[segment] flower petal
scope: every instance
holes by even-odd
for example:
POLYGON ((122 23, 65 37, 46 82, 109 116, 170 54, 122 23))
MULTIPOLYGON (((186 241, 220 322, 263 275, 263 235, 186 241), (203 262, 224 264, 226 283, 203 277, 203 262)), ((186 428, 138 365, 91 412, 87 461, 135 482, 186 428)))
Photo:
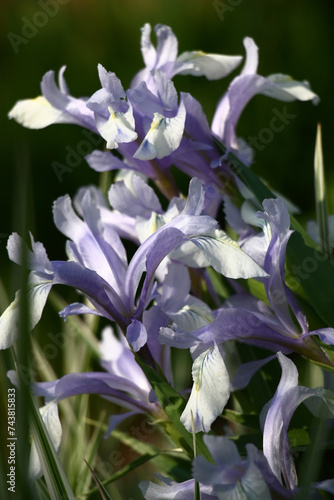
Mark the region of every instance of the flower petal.
POLYGON ((166 118, 162 115, 158 113, 154 113, 154 118, 151 124, 151 127, 140 146, 133 156, 135 159, 148 160, 156 158, 160 159, 169 155, 179 147, 183 134, 186 115, 185 107, 182 101, 181 101, 177 115, 172 118, 166 118))
MULTIPOLYGON (((28 305, 29 303, 29 330, 33 329, 39 321, 41 317, 47 298, 52 286, 52 279, 48 280, 40 277, 33 271, 29 276, 28 305)), ((0 349, 6 349, 12 346, 18 337, 19 332, 20 310, 20 291, 18 291, 15 296, 14 300, 3 313, 0 318, 0 349)))
POLYGON ((215 230, 210 233, 192 237, 189 242, 187 242, 173 252, 172 258, 177 260, 191 267, 206 267, 211 265, 214 269, 229 278, 235 279, 240 278, 263 277, 268 274, 248 255, 243 251, 235 241, 228 237, 224 231, 220 230, 215 230))
POLYGON ((192 432, 192 416, 193 414, 195 432, 201 431, 208 432, 213 422, 222 412, 230 396, 230 385, 229 376, 223 359, 217 345, 197 357, 193 364, 192 374, 194 383, 191 394, 185 409, 181 416, 181 421, 189 432, 192 432))
POLYGON ((9 112, 8 117, 11 119, 15 119, 18 123, 27 128, 34 129, 41 129, 56 123, 77 123, 77 121, 70 117, 67 113, 54 107, 42 96, 39 96, 34 99, 28 99, 17 101, 13 108, 9 112))
POLYGON ((127 340, 132 347, 135 352, 139 351, 139 349, 145 345, 147 340, 147 332, 144 326, 141 322, 137 320, 133 320, 127 328, 126 336, 127 340))
POLYGON ((172 73, 177 74, 199 76, 204 76, 209 80, 215 80, 223 78, 232 72, 240 63, 242 59, 242 56, 230 56, 215 54, 208 54, 201 51, 189 51, 181 54, 176 61, 176 67, 172 73), (189 68, 182 69, 183 65, 189 68))

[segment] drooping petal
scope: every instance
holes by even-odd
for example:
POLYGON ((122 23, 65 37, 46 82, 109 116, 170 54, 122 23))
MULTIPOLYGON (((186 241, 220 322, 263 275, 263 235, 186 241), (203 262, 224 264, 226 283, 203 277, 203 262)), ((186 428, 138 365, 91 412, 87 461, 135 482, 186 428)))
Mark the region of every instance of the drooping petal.
POLYGON ((137 414, 141 412, 135 411, 130 411, 128 412, 112 415, 109 418, 108 426, 103 438, 107 439, 116 427, 118 427, 122 422, 128 418, 137 414))
POLYGON ((210 233, 197 236, 192 238, 173 253, 173 258, 191 267, 204 267, 211 266, 225 276, 234 279, 240 278, 263 277, 268 275, 251 257, 244 252, 235 241, 228 237, 224 231, 220 230, 215 230, 210 233))
POLYGON ((193 364, 192 375, 194 383, 189 400, 184 411, 181 416, 181 421, 189 432, 192 432, 192 415, 194 420, 194 426, 195 432, 203 431, 208 432, 213 422, 222 412, 230 396, 230 383, 228 373, 223 359, 217 345, 197 357, 193 364))
POLYGON ((135 159, 148 160, 156 158, 160 159, 169 155, 179 147, 183 135, 186 113, 184 105, 181 101, 177 115, 172 118, 166 118, 162 115, 158 113, 154 113, 154 118, 151 124, 151 127, 140 146, 133 156, 135 159))
POLYGON ((98 172, 102 172, 112 170, 118 170, 124 168, 124 164, 122 160, 112 154, 111 152, 95 150, 90 154, 85 157, 88 164, 92 169, 98 172))
POLYGON ((34 129, 41 129, 56 123, 78 123, 61 109, 54 108, 43 96, 39 96, 34 99, 28 99, 17 101, 13 108, 9 112, 8 117, 11 119, 15 119, 18 123, 27 128, 34 129))
POLYGON ((73 315, 90 314, 101 316, 103 316, 101 312, 97 310, 80 303, 75 302, 77 303, 68 304, 63 310, 59 312, 59 316, 65 319, 69 316, 73 315))
MULTIPOLYGON (((52 286, 52 276, 48 279, 39 277, 34 271, 29 275, 28 286, 28 294, 27 298, 29 306, 29 323, 28 327, 31 331, 40 320, 47 298, 52 286)), ((14 300, 3 313, 0 318, 0 349, 6 349, 12 346, 17 339, 19 334, 20 308, 20 291, 18 291, 15 296, 14 300)))
POLYGON ((324 329, 319 329, 311 333, 318 335, 321 341, 329 345, 334 345, 334 329, 332 328, 322 328, 324 329))
POLYGON ((135 128, 135 124, 133 116, 132 107, 130 107, 125 113, 113 110, 111 106, 108 107, 109 116, 108 119, 96 114, 96 125, 98 130, 102 137, 106 140, 108 149, 113 149, 118 148, 119 143, 128 143, 137 139, 137 134, 134 129, 135 128))
POLYGON ((230 56, 215 54, 208 54, 201 51, 189 51, 183 53, 177 58, 175 68, 173 72, 175 74, 181 74, 185 75, 189 74, 195 76, 204 76, 209 80, 215 80, 223 78, 232 72, 240 63, 242 59, 242 56, 230 56), (185 68, 183 70, 182 68, 184 64, 185 68))
POLYGON ((317 96, 309 88, 304 82, 296 82, 286 76, 274 77, 271 80, 270 77, 266 78, 256 74, 247 74, 235 78, 230 87, 228 92, 229 106, 229 113, 226 119, 224 131, 224 141, 227 147, 233 149, 238 149, 236 134, 236 125, 243 110, 252 97, 258 94, 266 95, 284 102, 290 102, 296 100, 315 100, 317 96))
POLYGON ((53 274, 52 265, 47 255, 45 248, 42 243, 34 241, 32 234, 30 235, 32 250, 29 250, 22 237, 15 233, 14 233, 9 236, 7 244, 7 249, 10 260, 21 266, 22 261, 22 255, 23 247, 28 260, 27 265, 29 269, 43 274, 44 275, 49 276, 53 274))
POLYGON ((206 325, 210 324, 214 319, 214 314, 206 303, 195 297, 189 295, 185 301, 184 299, 184 305, 176 312, 166 311, 171 320, 175 323, 177 327, 186 332, 193 332, 201 328, 206 325))
MULTIPOLYGON (((263 451, 273 472, 280 482, 282 475, 288 488, 293 489, 296 487, 298 481, 288 438, 288 427, 293 414, 299 405, 308 398, 317 397, 321 399, 326 405, 330 412, 334 415, 333 393, 320 388, 314 389, 298 386, 298 374, 297 369, 293 362, 281 353, 277 354, 282 370, 282 376, 274 397, 271 402, 265 420, 263 432, 263 451)), ((259 418, 263 420, 263 413, 259 418)))

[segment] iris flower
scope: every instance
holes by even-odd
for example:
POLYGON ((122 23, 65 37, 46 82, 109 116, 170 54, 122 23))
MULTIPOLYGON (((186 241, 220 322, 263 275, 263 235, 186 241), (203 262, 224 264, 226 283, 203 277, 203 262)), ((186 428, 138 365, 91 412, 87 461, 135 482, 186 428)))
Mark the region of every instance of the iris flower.
MULTIPOLYGON (((143 241, 128 264, 125 248, 115 228, 115 219, 120 216, 102 206, 90 188, 81 194, 81 219, 74 210, 69 196, 60 197, 54 204, 54 220, 58 229, 68 238, 67 249, 69 261, 50 261, 42 244, 32 241, 32 251, 27 250, 31 272, 29 280, 30 287, 29 296, 31 311, 31 329, 35 326, 40 319, 47 297, 52 285, 63 284, 77 289, 89 299, 91 306, 75 303, 68 306, 61 314, 64 318, 70 314, 90 313, 100 315, 117 323, 122 330, 127 333, 130 342, 136 351, 146 343, 147 332, 141 320, 143 313, 150 301, 154 284, 155 273, 162 261, 173 251, 179 248, 180 256, 184 260, 189 252, 189 265, 195 267, 203 267, 211 265, 218 271, 232 278, 246 278, 266 275, 265 271, 220 230, 216 229, 218 223, 208 215, 201 215, 204 201, 203 190, 200 182, 194 179, 190 184, 188 201, 181 212, 176 212, 159 227, 154 227, 153 233, 143 241), (140 291, 139 286, 143 273, 146 273, 140 291)), ((18 296, 3 314, 0 319, 1 348, 7 348, 14 342, 17 333, 18 311, 18 296)), ((20 265, 22 240, 16 233, 9 237, 8 246, 9 257, 20 265)))

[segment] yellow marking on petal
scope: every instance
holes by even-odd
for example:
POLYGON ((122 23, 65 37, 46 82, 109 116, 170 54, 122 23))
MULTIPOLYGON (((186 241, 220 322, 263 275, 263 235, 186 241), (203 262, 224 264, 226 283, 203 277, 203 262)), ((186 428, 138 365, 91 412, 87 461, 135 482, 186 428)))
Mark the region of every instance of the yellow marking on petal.
POLYGON ((35 98, 29 100, 33 101, 37 101, 40 104, 47 107, 53 107, 50 103, 50 102, 45 99, 46 98, 42 96, 38 96, 35 98))
POLYGON ((158 128, 161 122, 164 118, 161 114, 157 113, 154 113, 154 118, 151 124, 150 131, 150 132, 154 130, 156 128, 158 128))
POLYGON ((116 115, 114 111, 111 106, 108 106, 108 110, 110 114, 110 115, 114 120, 115 122, 116 120, 116 115))

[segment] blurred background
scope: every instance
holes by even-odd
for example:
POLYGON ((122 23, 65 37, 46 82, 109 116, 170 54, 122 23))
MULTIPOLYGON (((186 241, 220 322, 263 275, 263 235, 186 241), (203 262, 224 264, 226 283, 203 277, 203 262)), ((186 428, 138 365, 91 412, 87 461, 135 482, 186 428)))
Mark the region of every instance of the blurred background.
MULTIPOLYGON (((19 230, 20 185, 23 178, 29 202, 29 226, 36 240, 44 242, 50 259, 65 259, 64 238, 52 224, 52 203, 56 198, 67 193, 73 195, 80 186, 98 182, 98 174, 90 169, 83 159, 71 172, 64 174, 61 183, 52 166, 53 162, 65 163, 68 145, 75 149, 83 137, 81 128, 73 125, 60 125, 37 131, 28 130, 7 119, 7 114, 17 100, 39 96, 41 77, 50 69, 58 71, 63 64, 67 66, 66 79, 73 96, 89 96, 100 87, 96 64, 101 63, 107 70, 115 72, 127 89, 133 76, 143 65, 140 49, 140 28, 147 22, 153 26, 159 22, 171 26, 179 41, 179 53, 188 50, 200 50, 231 55, 245 55, 242 41, 245 36, 253 37, 260 50, 259 73, 263 75, 274 73, 291 74, 296 80, 308 80, 312 88, 320 97, 320 104, 294 102, 287 105, 288 112, 294 116, 282 132, 275 134, 268 144, 256 153, 253 170, 301 208, 301 222, 314 217, 313 158, 317 122, 322 124, 324 153, 330 213, 334 213, 333 125, 334 105, 334 30, 334 3, 329 0, 270 0, 167 0, 116 1, 106 0, 54 0, 58 8, 43 17, 48 0, 1 0, 0 7, 0 128, 1 132, 0 261, 2 282, 6 293, 1 294, 1 305, 12 299, 18 283, 6 253, 6 239, 11 232, 19 230)), ((283 103, 258 95, 248 105, 238 125, 238 135, 246 140, 250 137, 257 138, 263 129, 269 126, 274 110, 283 110, 283 103)), ((228 86, 229 78, 214 82, 201 78, 177 76, 175 80, 177 90, 190 92, 199 100, 211 121, 217 102, 228 86)))

